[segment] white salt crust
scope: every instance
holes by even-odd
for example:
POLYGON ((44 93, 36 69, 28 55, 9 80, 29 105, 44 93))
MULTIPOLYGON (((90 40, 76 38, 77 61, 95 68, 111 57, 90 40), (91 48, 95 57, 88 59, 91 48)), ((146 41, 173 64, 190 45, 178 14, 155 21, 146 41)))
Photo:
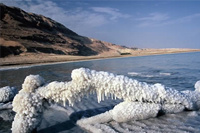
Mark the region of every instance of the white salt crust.
POLYGON ((0 103, 3 103, 11 101, 17 93, 17 89, 13 87, 6 86, 1 88, 0 89, 0 103))
POLYGON ((39 94, 35 93, 35 89, 44 84, 44 79, 38 75, 31 75, 26 77, 22 86, 22 88, 19 92, 14 98, 12 105, 13 105, 13 111, 17 112, 16 113, 14 120, 12 124, 12 129, 11 129, 13 133, 28 133, 35 129, 40 123, 42 118, 41 118, 43 110, 44 104, 43 99, 39 94))
POLYGON ((105 129, 109 127, 100 124, 113 120, 120 122, 125 122, 131 120, 136 120, 147 119, 151 117, 156 117, 160 112, 165 113, 176 113, 186 110, 184 109, 193 110, 198 110, 200 107, 200 101, 199 103, 200 95, 200 80, 195 85, 195 91, 188 91, 180 92, 171 88, 168 88, 163 85, 159 84, 150 85, 146 83, 131 79, 125 76, 119 75, 115 75, 111 73, 101 71, 99 72, 92 70, 84 68, 72 70, 72 81, 66 82, 57 82, 55 81, 48 84, 44 85, 44 79, 38 75, 33 75, 27 76, 22 86, 22 90, 17 95, 14 99, 13 104, 13 110, 17 113, 13 122, 12 128, 12 132, 21 133, 30 132, 38 126, 41 120, 41 115, 43 111, 44 105, 44 99, 50 102, 62 103, 65 105, 67 101, 72 107, 76 101, 80 101, 83 96, 91 94, 96 92, 97 96, 98 102, 102 101, 106 97, 116 98, 123 99, 124 101, 115 106, 112 110, 106 112, 89 118, 85 118, 78 121, 77 122, 78 125, 92 132, 103 132, 105 131, 100 129, 94 128, 99 126, 105 129))

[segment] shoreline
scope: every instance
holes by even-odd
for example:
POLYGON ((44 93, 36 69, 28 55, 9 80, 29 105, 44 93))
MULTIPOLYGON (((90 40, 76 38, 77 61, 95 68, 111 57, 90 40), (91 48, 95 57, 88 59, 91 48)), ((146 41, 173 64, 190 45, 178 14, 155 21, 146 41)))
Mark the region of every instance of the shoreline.
POLYGON ((59 64, 76 62, 89 61, 94 60, 113 59, 121 58, 134 57, 150 56, 157 55, 174 54, 183 53, 200 52, 200 49, 157 49, 152 50, 147 49, 149 50, 139 51, 134 52, 136 53, 132 53, 129 55, 112 55, 114 56, 104 55, 86 56, 80 56, 62 55, 51 55, 43 54, 37 55, 19 56, 8 57, 4 58, 0 58, 0 67, 1 65, 0 71, 10 69, 15 69, 32 67, 36 66, 47 65, 59 64))

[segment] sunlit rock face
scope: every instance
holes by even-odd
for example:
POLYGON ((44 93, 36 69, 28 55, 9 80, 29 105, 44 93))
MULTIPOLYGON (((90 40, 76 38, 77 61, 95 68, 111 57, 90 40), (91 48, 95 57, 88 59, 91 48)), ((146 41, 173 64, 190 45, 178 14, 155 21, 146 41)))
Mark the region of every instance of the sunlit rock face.
POLYGON ((153 85, 142 82, 137 81, 122 75, 116 75, 111 73, 100 71, 100 72, 84 68, 72 70, 72 80, 68 82, 59 82, 55 81, 45 85, 44 79, 38 75, 33 75, 27 76, 23 83, 22 88, 19 92, 14 99, 13 104, 13 109, 16 113, 16 115, 13 122, 12 129, 13 132, 20 133, 30 132, 34 129, 40 124, 45 102, 49 102, 62 103, 65 105, 67 103, 72 106, 73 106, 75 102, 80 101, 82 97, 96 92, 97 96, 98 102, 104 100, 104 97, 109 97, 123 99, 124 101, 115 106, 112 110, 106 112, 93 117, 88 118, 80 120, 76 123, 82 127, 84 126, 92 131, 95 131, 91 125, 93 123, 104 123, 109 121, 114 120, 118 122, 124 122, 132 120, 140 120, 158 116, 160 112, 161 114, 171 113, 176 113, 186 110, 198 110, 200 107, 200 90, 199 92, 200 80, 195 85, 196 91, 185 91, 181 92, 165 86, 161 84, 155 84, 153 85))

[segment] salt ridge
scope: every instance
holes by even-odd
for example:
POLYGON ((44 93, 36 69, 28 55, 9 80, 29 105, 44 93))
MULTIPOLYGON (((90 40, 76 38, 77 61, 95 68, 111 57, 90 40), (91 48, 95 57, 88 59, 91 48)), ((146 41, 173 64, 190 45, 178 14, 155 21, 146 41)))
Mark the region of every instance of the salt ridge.
MULTIPOLYGON (((72 81, 66 82, 52 82, 43 86, 44 82, 43 78, 38 75, 31 75, 26 77, 22 90, 17 95, 14 99, 13 104, 13 110, 17 113, 13 122, 12 129, 13 132, 29 132, 37 127, 41 120, 41 115, 46 102, 51 102, 62 103, 65 105, 67 101, 71 106, 77 101, 81 100, 81 98, 88 94, 93 93, 97 93, 98 102, 104 100, 104 97, 112 97, 121 99, 125 100, 117 105, 111 110, 93 117, 82 119, 76 122, 78 125, 92 132, 97 131, 94 124, 101 126, 103 129, 108 127, 104 126, 100 124, 113 120, 119 122, 123 122, 131 120, 136 120, 145 119, 158 116, 159 112, 168 113, 175 113, 183 111, 186 109, 191 110, 198 110, 200 107, 200 101, 199 103, 200 95, 200 82, 198 81, 195 85, 196 91, 188 91, 180 92, 176 90, 163 86, 165 85, 158 84, 150 85, 146 83, 131 79, 125 76, 121 75, 115 75, 111 73, 105 72, 92 70, 84 68, 72 70, 72 81)), ((99 133, 104 130, 98 129, 99 133)))

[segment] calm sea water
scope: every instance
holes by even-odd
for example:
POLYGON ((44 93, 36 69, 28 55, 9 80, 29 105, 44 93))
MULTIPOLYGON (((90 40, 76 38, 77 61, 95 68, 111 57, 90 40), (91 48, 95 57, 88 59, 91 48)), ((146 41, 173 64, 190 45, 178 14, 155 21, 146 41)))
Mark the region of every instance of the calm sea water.
MULTIPOLYGON (((168 55, 156 55, 152 56, 134 57, 111 59, 97 60, 87 61, 57 64, 49 65, 33 66, 21 68, 7 69, 0 69, 0 87, 7 86, 14 86, 20 89, 24 79, 27 75, 34 74, 38 74, 42 76, 47 82, 56 81, 67 81, 71 80, 71 70, 78 68, 83 67, 100 71, 106 71, 111 72, 117 74, 125 75, 131 78, 136 79, 140 81, 150 83, 150 84, 159 83, 164 84, 164 85, 181 91, 184 90, 194 90, 194 85, 196 81, 200 80, 200 52, 195 52, 193 53, 170 54, 168 55)), ((187 123, 183 126, 191 126, 195 130, 190 130, 195 132, 200 131, 200 115, 199 111, 192 114, 183 113, 175 116, 163 116, 167 118, 165 120, 169 120, 168 127, 172 121, 180 121, 179 125, 182 119, 186 119, 187 123), (194 120, 194 121, 190 120, 190 116, 194 120), (188 118, 184 117, 188 115, 188 118)), ((150 123, 154 121, 158 123, 158 119, 154 118, 150 123)), ((4 128, 8 123, 4 122, 4 127, 0 127, 0 128, 4 128)), ((184 131, 187 129, 183 129, 179 131, 184 131)), ((110 125, 113 127, 112 122, 110 125)), ((143 121, 148 123, 148 121, 143 121)), ((149 128, 145 130, 150 130, 149 128)))
POLYGON ((4 69, 0 69, 0 87, 7 86, 7 85, 11 86, 15 86, 20 89, 24 79, 27 75, 34 74, 38 74, 42 76, 47 82, 55 81, 67 81, 71 80, 71 70, 78 68, 83 67, 100 71, 107 71, 112 73, 125 75, 138 80, 141 81, 153 84, 154 83, 161 83, 166 86, 171 87, 178 90, 192 89, 196 81, 200 79, 200 52, 195 52, 193 53, 183 53, 179 54, 159 55, 138 57, 133 57, 113 59, 109 59, 88 61, 76 62, 70 63, 66 63, 50 65, 46 65, 31 67, 23 68, 7 69, 9 70, 4 69))

